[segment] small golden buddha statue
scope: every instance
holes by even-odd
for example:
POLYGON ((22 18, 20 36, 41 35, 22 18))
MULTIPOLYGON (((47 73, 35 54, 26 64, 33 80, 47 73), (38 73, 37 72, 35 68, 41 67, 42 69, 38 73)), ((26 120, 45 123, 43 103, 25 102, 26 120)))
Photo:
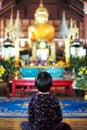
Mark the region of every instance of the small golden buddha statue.
POLYGON ((47 39, 48 41, 52 41, 54 38, 54 33, 55 31, 54 26, 48 23, 48 17, 49 15, 47 10, 44 6, 42 2, 42 0, 40 2, 40 4, 38 8, 37 8, 34 15, 35 17, 35 24, 30 26, 29 27, 28 32, 29 44, 32 45, 32 43, 38 40, 39 39, 47 39))

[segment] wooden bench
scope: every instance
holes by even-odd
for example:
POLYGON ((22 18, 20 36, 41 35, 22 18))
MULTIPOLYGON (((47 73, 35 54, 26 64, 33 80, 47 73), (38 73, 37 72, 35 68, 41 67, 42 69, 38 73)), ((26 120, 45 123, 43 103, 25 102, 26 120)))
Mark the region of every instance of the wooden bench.
MULTIPOLYGON (((33 79, 21 79, 15 80, 15 78, 12 82, 12 97, 15 97, 16 96, 16 92, 19 91, 20 91, 22 99, 23 97, 24 99, 24 93, 27 92, 38 92, 37 88, 35 86, 35 80, 33 79)), ((73 94, 72 82, 74 81, 70 79, 53 79, 52 86, 50 91, 53 92, 66 92, 66 90, 69 94, 71 98, 73 94), (62 86, 62 90, 61 88, 62 86)))

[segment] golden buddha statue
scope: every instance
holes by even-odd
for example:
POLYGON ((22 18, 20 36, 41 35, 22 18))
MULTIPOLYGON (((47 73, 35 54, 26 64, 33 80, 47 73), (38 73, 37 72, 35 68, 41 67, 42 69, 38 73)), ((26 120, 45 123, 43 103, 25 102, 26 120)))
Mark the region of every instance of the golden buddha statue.
POLYGON ((33 45, 31 44, 39 39, 46 39, 51 42, 54 38, 54 33, 55 31, 54 26, 48 23, 48 17, 49 15, 47 10, 44 6, 42 2, 42 0, 40 2, 40 4, 38 8, 37 8, 34 15, 35 19, 35 24, 30 26, 29 27, 28 31, 29 45, 33 45))

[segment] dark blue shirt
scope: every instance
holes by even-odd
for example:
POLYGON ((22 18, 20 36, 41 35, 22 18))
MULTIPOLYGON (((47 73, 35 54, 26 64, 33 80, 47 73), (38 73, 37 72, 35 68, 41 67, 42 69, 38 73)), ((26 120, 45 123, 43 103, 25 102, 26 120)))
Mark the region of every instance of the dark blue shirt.
POLYGON ((50 130, 54 129, 54 128, 57 124, 58 123, 62 121, 62 119, 63 119, 61 110, 59 102, 57 97, 54 95, 50 93, 48 94, 44 94, 38 93, 30 97, 28 116, 28 117, 30 124, 31 125, 33 130, 50 130))

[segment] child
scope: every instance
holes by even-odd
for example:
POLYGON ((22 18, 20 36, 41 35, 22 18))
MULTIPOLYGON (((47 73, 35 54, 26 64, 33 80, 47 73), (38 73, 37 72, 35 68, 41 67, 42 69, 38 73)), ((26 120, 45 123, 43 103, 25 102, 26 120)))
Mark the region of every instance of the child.
POLYGON ((35 85, 39 91, 38 93, 32 96, 31 97, 29 103, 28 120, 29 121, 22 122, 21 125, 22 130, 71 130, 71 126, 70 128, 69 124, 62 122, 63 119, 61 110, 60 105, 58 100, 53 94, 49 92, 52 85, 52 78, 50 74, 46 72, 42 72, 38 74, 35 80, 35 85))

